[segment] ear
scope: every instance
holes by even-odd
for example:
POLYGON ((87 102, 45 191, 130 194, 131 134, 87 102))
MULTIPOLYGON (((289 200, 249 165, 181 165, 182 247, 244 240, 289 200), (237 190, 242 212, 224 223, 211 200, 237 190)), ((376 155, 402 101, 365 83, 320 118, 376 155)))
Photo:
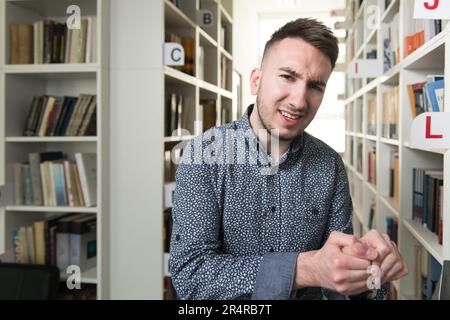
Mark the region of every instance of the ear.
POLYGON ((261 70, 257 68, 254 68, 251 73, 250 80, 251 87, 251 91, 252 95, 256 96, 257 95, 260 84, 261 76, 261 70))

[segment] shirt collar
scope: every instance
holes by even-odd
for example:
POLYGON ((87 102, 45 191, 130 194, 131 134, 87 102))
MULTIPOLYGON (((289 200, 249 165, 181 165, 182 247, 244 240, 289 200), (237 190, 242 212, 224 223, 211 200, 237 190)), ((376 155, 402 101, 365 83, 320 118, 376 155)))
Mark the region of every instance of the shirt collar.
MULTIPOLYGON (((249 106, 244 114, 240 119, 236 121, 237 125, 237 128, 245 130, 252 129, 252 133, 256 135, 251 127, 250 122, 250 116, 254 108, 254 104, 253 104, 249 106)), ((289 154, 293 154, 299 152, 302 148, 304 144, 304 138, 305 134, 301 134, 301 135, 294 139, 294 140, 291 144, 287 153, 289 154)))

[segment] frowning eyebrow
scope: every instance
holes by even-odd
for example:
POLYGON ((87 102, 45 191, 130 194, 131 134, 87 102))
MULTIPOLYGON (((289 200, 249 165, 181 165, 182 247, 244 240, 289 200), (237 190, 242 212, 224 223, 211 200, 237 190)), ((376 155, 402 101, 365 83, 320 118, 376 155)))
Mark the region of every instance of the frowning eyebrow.
MULTIPOLYGON (((279 69, 279 70, 287 73, 296 78, 302 79, 303 77, 303 76, 294 70, 288 67, 283 67, 279 69)), ((327 84, 323 81, 319 79, 316 79, 308 81, 310 85, 313 85, 325 87, 326 85, 327 84)))

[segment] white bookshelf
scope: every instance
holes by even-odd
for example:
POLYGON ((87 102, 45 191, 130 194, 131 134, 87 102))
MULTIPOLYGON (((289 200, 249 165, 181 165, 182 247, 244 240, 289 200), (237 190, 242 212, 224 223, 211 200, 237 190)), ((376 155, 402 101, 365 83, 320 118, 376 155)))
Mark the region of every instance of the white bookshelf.
MULTIPOLYGON (((394 284, 400 299, 413 299, 415 294, 415 246, 421 245, 435 258, 440 262, 450 259, 450 155, 441 150, 422 150, 410 147, 410 133, 412 118, 406 85, 426 80, 426 75, 435 74, 444 74, 447 82, 450 77, 450 26, 443 24, 443 31, 405 58, 404 55, 405 19, 407 8, 414 5, 412 0, 392 0, 388 8, 384 9, 384 0, 364 0, 361 8, 357 8, 357 4, 351 5, 347 4, 348 12, 347 19, 356 16, 348 33, 347 50, 347 62, 357 59, 365 59, 369 43, 376 43, 377 56, 383 58, 383 41, 381 31, 385 23, 390 23, 395 15, 399 12, 400 53, 401 61, 381 76, 369 82, 365 79, 359 80, 348 79, 346 107, 346 119, 350 122, 346 130, 346 154, 344 160, 347 168, 355 208, 354 213, 354 226, 362 226, 367 231, 368 213, 371 203, 375 203, 375 212, 374 227, 382 233, 386 233, 386 218, 390 217, 399 219, 398 236, 400 250, 409 268, 409 274, 394 284), (437 236, 421 224, 412 219, 412 200, 413 168, 428 168, 444 168, 444 217, 443 222, 444 234, 443 245, 439 245, 437 236), (395 87, 399 85, 399 135, 398 139, 390 139, 383 136, 382 128, 383 110, 383 93, 395 87), (389 197, 389 181, 390 155, 393 150, 399 152, 399 179, 400 199, 398 204, 389 197), (363 20, 365 8, 370 5, 377 5, 381 9, 381 29, 369 30, 365 29, 363 33, 358 32, 358 21, 363 20), (377 108, 377 135, 369 135, 367 131, 367 123, 368 97, 375 97, 377 108), (377 185, 368 184, 368 153, 372 147, 376 147, 377 153, 376 165, 377 185), (362 174, 356 170, 358 140, 363 145, 362 174), (352 60, 350 51, 353 37, 362 37, 352 60), (363 132, 355 132, 358 125, 357 108, 362 108, 363 117, 362 124, 363 132), (353 140, 353 154, 349 151, 353 140), (357 104, 362 98, 363 104, 357 104)), ((445 111, 450 111, 450 87, 446 85, 445 97, 445 111)))
MULTIPOLYGON (((90 270, 82 270, 82 283, 96 284, 98 299, 108 299, 110 295, 110 272, 109 177, 110 173, 109 164, 109 107, 109 32, 110 0, 81 0, 76 3, 80 8, 82 16, 97 16, 97 63, 75 64, 33 64, 13 65, 9 64, 9 24, 14 23, 26 23, 31 24, 46 18, 65 21, 68 3, 57 0, 0 0, 0 75, 0 186, 3 185, 0 206, 0 258, 4 261, 12 260, 12 229, 51 216, 67 213, 77 213, 82 212, 95 214, 97 218, 97 267, 90 270), (12 166, 14 162, 27 161, 29 152, 62 151, 72 161, 76 152, 97 153, 97 207, 69 207, 19 206, 14 204, 12 166), (44 94, 60 96, 69 95, 92 94, 97 96, 97 135, 93 137, 22 137, 22 132, 30 105, 33 97, 44 94)), ((61 270, 61 280, 66 278, 65 270, 61 270)))

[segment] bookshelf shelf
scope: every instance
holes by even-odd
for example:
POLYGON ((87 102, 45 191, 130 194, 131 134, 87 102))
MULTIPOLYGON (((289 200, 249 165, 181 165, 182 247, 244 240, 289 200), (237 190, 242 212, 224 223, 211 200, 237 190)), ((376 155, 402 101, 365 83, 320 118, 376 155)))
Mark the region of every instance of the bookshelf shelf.
POLYGON ((362 174, 355 170, 354 173, 357 178, 362 181, 363 181, 365 180, 362 174))
POLYGON ((380 142, 390 145, 395 146, 399 146, 400 144, 399 140, 385 138, 381 137, 383 138, 380 138, 380 142))
POLYGON ((365 181, 367 188, 374 194, 376 194, 377 193, 376 186, 375 186, 369 182, 365 181))
POLYGON ((165 7, 164 6, 166 21, 165 19, 166 26, 173 28, 196 28, 196 26, 194 22, 184 13, 172 3, 170 1, 166 0, 164 1, 165 7))
POLYGON ((6 140, 7 143, 62 143, 80 143, 84 142, 95 143, 99 142, 97 137, 7 137, 6 140))
POLYGON ((424 149, 413 147, 412 148, 408 142, 405 142, 404 145, 407 148, 411 150, 425 151, 426 152, 438 154, 443 155, 445 154, 445 150, 441 149, 424 149))
POLYGON ((195 137, 193 136, 183 136, 179 137, 176 136, 172 137, 165 137, 164 139, 164 143, 170 143, 174 142, 189 141, 191 140, 195 137))
POLYGON ((226 23, 231 24, 229 25, 233 24, 233 19, 226 9, 221 5, 220 6, 220 10, 222 17, 222 19, 226 21, 226 23))
POLYGON ((355 208, 354 209, 353 211, 357 218, 363 225, 364 226, 365 226, 366 228, 367 224, 365 220, 361 214, 360 211, 355 208))
MULTIPOLYGON (((346 153, 344 157, 355 207, 355 218, 363 221, 372 214, 374 207, 374 225, 380 233, 392 233, 397 237, 399 250, 405 258, 410 274, 394 285, 399 297, 415 298, 417 294, 417 271, 421 272, 423 264, 418 263, 422 249, 430 260, 432 256, 442 264, 442 260, 450 258, 450 238, 447 234, 450 226, 449 206, 450 194, 448 190, 449 172, 448 152, 444 150, 426 150, 410 147, 410 130, 415 114, 410 102, 411 97, 420 96, 419 84, 436 82, 436 75, 449 79, 450 24, 445 19, 439 23, 424 20, 416 23, 412 18, 413 1, 392 0, 389 4, 381 0, 364 0, 362 7, 358 7, 359 0, 347 0, 347 20, 352 23, 352 29, 348 31, 347 48, 352 53, 346 56, 349 63, 376 49, 377 55, 389 69, 375 79, 348 79, 347 97, 344 103, 346 110, 346 153), (385 9, 381 17, 380 29, 372 30, 363 27, 364 35, 361 39, 361 21, 366 7, 375 5, 385 9), (444 232, 441 246, 437 233, 440 229, 437 212, 439 208, 444 232), (369 177, 373 182, 374 165, 376 169, 376 186, 370 184, 369 177), (423 42, 420 37, 424 28, 428 28, 423 42), (424 199, 430 192, 434 192, 436 197, 424 199), (429 219, 425 224, 416 222, 420 219, 429 219), (427 175, 430 182, 427 188, 424 182, 427 175), (376 104, 376 117, 371 111, 376 104), (409 91, 415 83, 414 95, 409 91), (372 161, 375 153, 371 150, 376 150, 376 160, 372 161), (376 118, 376 130, 372 124, 376 118), (367 130, 369 122, 371 131, 367 130), (426 212, 428 216, 420 216, 426 212), (399 46, 394 48, 392 44, 399 46)), ((441 111, 449 112, 449 89, 445 85, 444 98, 445 103, 441 111)), ((414 108, 422 108, 414 104, 414 108)))
POLYGON ((388 7, 386 9, 381 18, 381 22, 384 23, 388 22, 388 21, 392 20, 392 19, 396 12, 398 12, 399 8, 399 4, 400 0, 392 0, 392 1, 388 7))
POLYGON ((41 64, 19 65, 9 65, 4 65, 4 70, 5 74, 41 74, 64 73, 93 73, 97 72, 100 68, 98 64, 41 64))
POLYGON ((210 92, 216 94, 221 94, 222 90, 218 87, 205 81, 201 80, 197 80, 197 83, 199 88, 210 92))
POLYGON ((200 44, 201 46, 212 47, 217 48, 218 46, 217 41, 212 38, 209 34, 202 29, 198 27, 197 28, 197 29, 200 35, 200 44))
POLYGON ((223 89, 220 89, 220 94, 221 96, 226 98, 229 99, 233 99, 234 97, 233 92, 223 89))
POLYGON ((403 69, 412 69, 416 70, 421 69, 442 69, 442 63, 445 59, 445 43, 449 33, 449 29, 442 32, 426 43, 421 47, 404 59, 400 64, 403 69))
POLYGON ((367 39, 363 45, 363 47, 367 47, 367 45, 372 43, 375 44, 377 39, 376 40, 376 36, 378 31, 377 29, 373 29, 368 35, 367 39))
POLYGON ((385 205, 395 216, 399 218, 400 216, 399 207, 397 203, 391 198, 386 196, 380 196, 381 201, 385 204, 385 205))
MULTIPOLYGON (((52 0, 27 1, 17 0, 6 0, 6 2, 14 4, 14 5, 31 11, 39 15, 44 16, 52 17, 61 15, 61 12, 65 13, 67 8, 67 4, 60 2, 56 2, 52 0)), ((98 9, 95 2, 88 0, 80 0, 76 2, 83 10, 86 14, 93 15, 97 13, 98 9)))
POLYGON ((165 66, 164 68, 166 79, 167 77, 169 81, 175 81, 175 83, 184 84, 188 84, 194 86, 198 85, 197 84, 197 79, 194 77, 168 66, 165 66))
POLYGON ((59 207, 37 206, 21 206, 9 205, 11 206, 6 206, 6 211, 13 212, 41 212, 64 213, 96 213, 98 212, 98 208, 94 207, 59 207))
POLYGON ((222 55, 224 55, 227 59, 231 60, 233 59, 231 54, 227 51, 224 48, 220 47, 220 51, 222 55))
POLYGON ((439 245, 437 236, 426 228, 421 224, 417 222, 410 219, 404 219, 403 223, 405 226, 411 233, 426 249, 429 253, 433 255, 433 257, 437 260, 442 264, 443 260, 443 249, 442 245, 439 245))

